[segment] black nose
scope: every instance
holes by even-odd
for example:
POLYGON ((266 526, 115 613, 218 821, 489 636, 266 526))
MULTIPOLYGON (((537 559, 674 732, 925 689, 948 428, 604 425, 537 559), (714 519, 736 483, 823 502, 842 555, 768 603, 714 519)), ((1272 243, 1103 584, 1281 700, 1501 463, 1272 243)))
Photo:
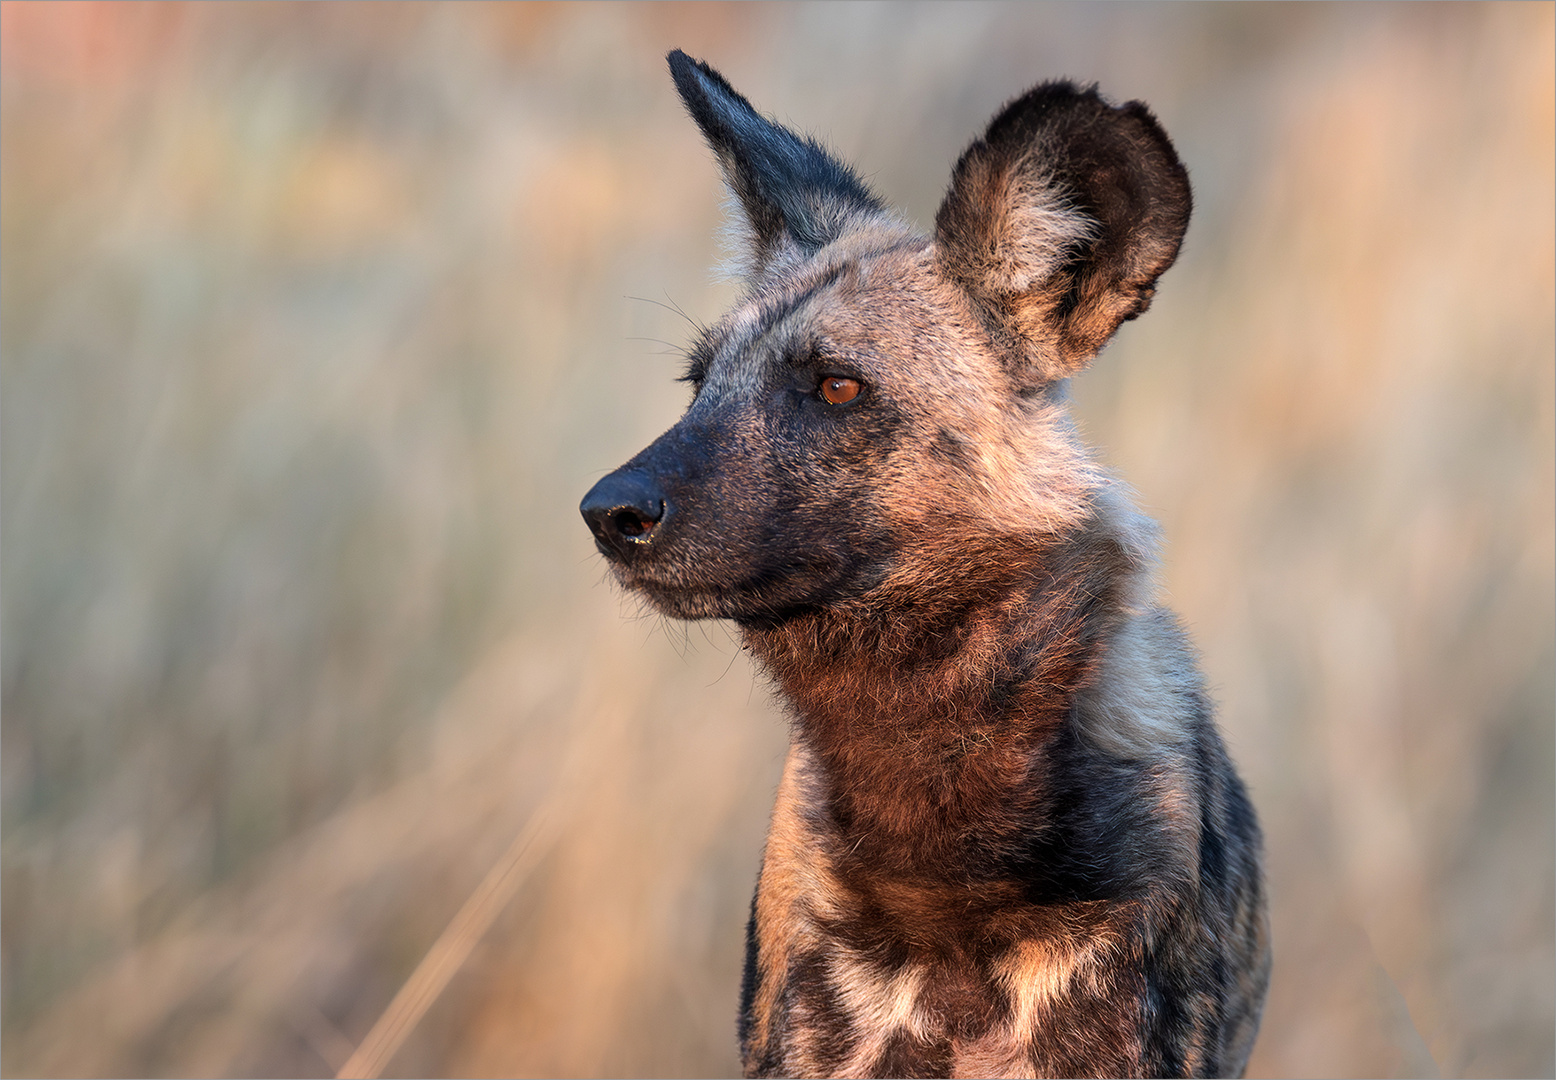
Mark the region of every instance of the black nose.
POLYGON ((652 539, 658 526, 669 515, 663 491, 653 479, 642 471, 616 471, 603 478, 591 488, 580 504, 580 512, 593 533, 602 552, 611 558, 632 556, 652 539))

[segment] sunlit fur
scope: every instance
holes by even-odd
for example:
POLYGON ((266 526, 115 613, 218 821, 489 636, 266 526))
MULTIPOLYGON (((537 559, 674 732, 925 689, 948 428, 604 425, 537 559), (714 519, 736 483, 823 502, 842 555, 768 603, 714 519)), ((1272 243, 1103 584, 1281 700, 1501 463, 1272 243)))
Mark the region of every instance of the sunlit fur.
POLYGON ((790 708, 794 733, 752 908, 739 1034, 750 1075, 1211 1075, 1240 1073, 1251 1047, 1267 982, 1268 952, 1258 826, 1214 725, 1191 645, 1155 595, 1156 530, 1080 442, 1066 407, 1066 379, 1091 359, 1123 320, 1141 313, 1175 255, 1189 216, 1188 179, 1154 117, 1138 102, 1117 108, 1069 83, 1044 84, 1007 106, 957 164, 932 237, 907 227, 820 145, 764 120, 714 70, 673 52, 676 85, 720 160, 743 223, 745 295, 688 350, 694 400, 681 422, 590 493, 583 509, 620 582, 672 617, 732 619, 790 708), (817 390, 832 375, 859 381, 858 398, 833 406, 817 390), (610 532, 617 502, 637 515, 631 535, 610 532))

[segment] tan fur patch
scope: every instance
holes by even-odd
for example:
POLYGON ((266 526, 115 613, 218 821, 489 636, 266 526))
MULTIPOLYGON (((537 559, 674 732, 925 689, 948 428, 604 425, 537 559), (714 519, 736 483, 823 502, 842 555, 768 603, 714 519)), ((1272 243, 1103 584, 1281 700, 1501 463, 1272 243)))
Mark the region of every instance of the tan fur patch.
POLYGON ((771 1034, 770 1025, 792 960, 821 941, 815 918, 835 918, 842 908, 839 887, 826 858, 818 848, 803 819, 803 807, 814 800, 804 789, 815 766, 805 748, 796 741, 790 748, 776 798, 764 855, 755 913, 757 927, 759 986, 753 1006, 752 1042, 757 1049, 766 1046, 771 1034))
POLYGON ((1070 992, 1077 980, 1095 980, 1107 956, 1117 945, 1116 937, 1105 927, 1097 927, 1082 935, 1067 939, 1030 939, 1017 943, 994 965, 995 977, 1009 996, 1011 1003, 1011 1031, 1017 1038, 1029 1038, 1035 1030, 1040 1013, 1062 1001, 1070 992))
POLYGON ((950 1077, 957 1078, 1031 1077, 1036 1072, 1035 1065, 1023 1048, 1025 1040, 1017 1039, 1009 1029, 1002 1028, 972 1043, 953 1042, 950 1077))
POLYGON ((1026 1049, 1038 1034, 1043 1013, 1060 1005, 1079 981, 1096 981, 1116 940, 1106 929, 1067 939, 1036 939, 1019 942, 993 965, 993 976, 1012 1002, 1010 1018, 975 1041, 952 1040, 951 1077, 1008 1077, 1033 1076, 1036 1068, 1026 1049))
POLYGON ((889 974, 845 946, 834 945, 828 960, 829 975, 843 1007, 851 1017, 853 1029, 862 1035, 850 1056, 837 1069, 838 1076, 865 1076, 881 1056, 889 1040, 901 1030, 922 1038, 927 1034, 923 1015, 915 1006, 927 974, 922 967, 911 965, 889 974))

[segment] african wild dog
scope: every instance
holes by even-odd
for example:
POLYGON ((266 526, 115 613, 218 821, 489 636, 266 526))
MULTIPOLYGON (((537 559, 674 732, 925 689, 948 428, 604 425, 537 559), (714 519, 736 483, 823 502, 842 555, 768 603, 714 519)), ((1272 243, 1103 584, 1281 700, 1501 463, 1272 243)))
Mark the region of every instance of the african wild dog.
POLYGON ((730 618, 790 704, 794 728, 749 923, 739 1034, 749 1075, 934 1076, 1238 1075, 1257 1031, 1269 966, 1258 826, 1214 725, 1190 643, 1153 596, 1154 528, 1080 443, 1065 411, 1066 381, 1150 301, 1157 278, 1174 260, 1191 211, 1188 179, 1167 137, 1143 103, 1115 107, 1069 82, 1044 83, 1008 105, 958 161, 931 237, 910 229, 819 145, 763 118, 716 71, 676 50, 668 59, 679 93, 716 154, 745 219, 745 298, 689 349, 693 403, 675 427, 587 493, 580 509, 620 581, 674 618, 730 618))

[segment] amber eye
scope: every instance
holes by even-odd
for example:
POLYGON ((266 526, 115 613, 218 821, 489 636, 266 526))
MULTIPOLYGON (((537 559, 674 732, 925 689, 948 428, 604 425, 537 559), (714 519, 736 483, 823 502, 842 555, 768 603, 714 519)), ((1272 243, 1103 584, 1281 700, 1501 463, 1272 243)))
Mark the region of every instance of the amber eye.
POLYGON ((860 394, 862 387, 859 381, 851 378, 839 376, 828 376, 821 381, 820 391, 822 398, 831 405, 842 405, 851 402, 860 394))

